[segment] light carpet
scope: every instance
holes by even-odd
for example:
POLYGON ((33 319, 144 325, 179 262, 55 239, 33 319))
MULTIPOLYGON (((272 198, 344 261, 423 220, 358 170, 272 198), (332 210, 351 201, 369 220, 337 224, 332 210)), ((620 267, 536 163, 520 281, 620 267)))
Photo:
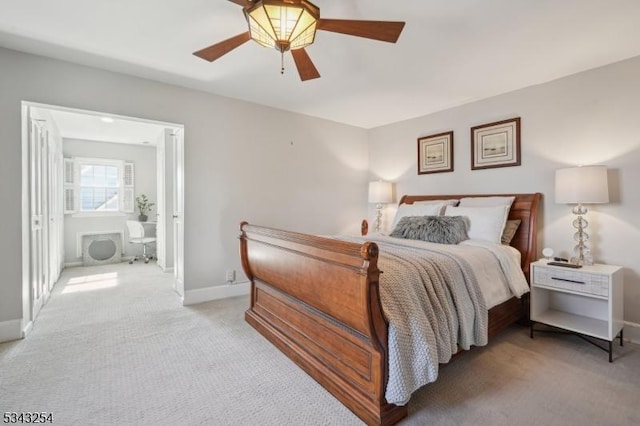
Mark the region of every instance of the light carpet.
MULTIPOLYGON (((52 412, 56 425, 361 425, 359 419, 243 321, 248 302, 246 297, 216 301, 184 308, 172 288, 172 277, 161 273, 155 265, 125 264, 66 269, 26 340, 0 344, 0 412, 52 412)), ((415 392, 409 405, 409 416, 401 425, 640 425, 640 346, 626 343, 624 347, 615 346, 614 363, 608 363, 606 353, 573 336, 539 334, 531 341, 526 328, 515 326, 498 335, 486 348, 476 348, 441 370, 438 381, 415 392)))

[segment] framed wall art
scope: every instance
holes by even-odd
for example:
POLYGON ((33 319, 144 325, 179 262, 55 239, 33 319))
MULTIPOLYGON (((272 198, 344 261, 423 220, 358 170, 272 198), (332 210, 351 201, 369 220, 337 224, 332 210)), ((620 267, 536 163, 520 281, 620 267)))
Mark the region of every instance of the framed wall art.
POLYGON ((453 158, 453 131, 418 138, 418 174, 424 174, 446 172, 452 172, 454 167, 453 158))
POLYGON ((520 119, 518 116, 517 118, 476 126, 471 128, 471 170, 501 167, 519 166, 521 162, 520 119))

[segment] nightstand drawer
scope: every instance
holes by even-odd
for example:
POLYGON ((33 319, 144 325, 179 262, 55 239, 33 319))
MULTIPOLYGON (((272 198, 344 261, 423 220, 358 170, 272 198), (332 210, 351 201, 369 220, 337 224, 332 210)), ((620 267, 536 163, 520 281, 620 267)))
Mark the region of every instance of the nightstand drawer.
POLYGON ((603 297, 608 297, 610 280, 609 276, 572 270, 562 270, 558 268, 553 268, 536 267, 534 270, 533 285, 539 285, 595 295, 603 297))

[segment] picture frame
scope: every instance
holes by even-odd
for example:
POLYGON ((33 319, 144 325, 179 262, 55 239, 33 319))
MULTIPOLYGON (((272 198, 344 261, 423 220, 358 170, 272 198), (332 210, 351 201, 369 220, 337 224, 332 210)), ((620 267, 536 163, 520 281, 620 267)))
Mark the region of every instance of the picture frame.
POLYGON ((471 169, 473 170, 504 167, 521 166, 521 156, 520 117, 510 119, 476 126, 471 128, 471 169))
POLYGON ((449 131, 432 135, 421 137, 417 139, 418 157, 418 175, 435 173, 450 172, 454 170, 453 144, 454 142, 453 131, 449 131))

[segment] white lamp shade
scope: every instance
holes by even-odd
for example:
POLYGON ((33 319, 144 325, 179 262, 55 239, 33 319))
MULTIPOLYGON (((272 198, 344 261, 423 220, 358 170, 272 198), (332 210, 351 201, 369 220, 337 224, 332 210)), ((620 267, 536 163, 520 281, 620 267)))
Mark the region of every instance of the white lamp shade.
POLYGON ((389 203, 393 201, 392 196, 392 182, 376 181, 369 183, 369 195, 368 199, 370 203, 389 203))
POLYGON ((606 166, 584 166, 556 170, 555 181, 555 199, 556 203, 572 204, 583 203, 609 203, 607 172, 606 166))

